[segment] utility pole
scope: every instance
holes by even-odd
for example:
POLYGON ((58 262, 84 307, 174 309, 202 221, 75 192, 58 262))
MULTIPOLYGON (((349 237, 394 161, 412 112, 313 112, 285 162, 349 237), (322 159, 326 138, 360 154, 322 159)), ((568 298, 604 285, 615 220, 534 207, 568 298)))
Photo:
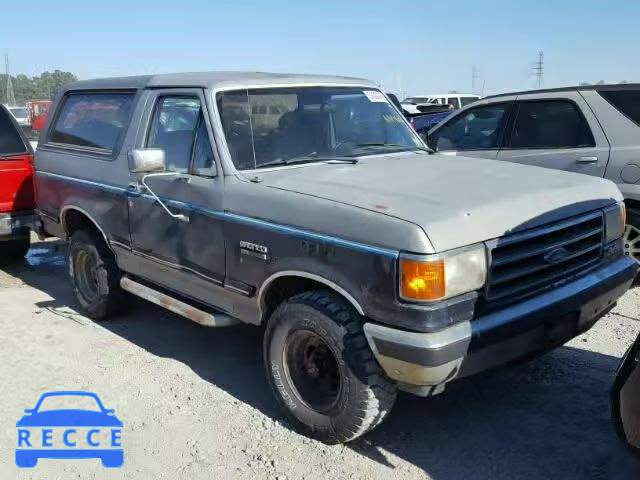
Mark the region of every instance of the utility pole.
POLYGON ((6 103, 10 106, 15 106, 16 102, 12 82, 10 74, 9 61, 9 57, 7 53, 5 53, 5 62, 6 84, 6 103))
POLYGON ((534 63, 532 68, 532 72, 536 77, 537 89, 541 89, 544 83, 544 54, 541 49, 538 53, 538 60, 534 63))
POLYGON ((397 70, 394 72, 395 82, 395 91, 399 98, 403 99, 403 92, 402 88, 401 77, 397 70))
POLYGON ((477 89, 476 88, 477 81, 479 77, 478 70, 476 65, 472 65, 471 86, 471 93, 476 93, 477 89))

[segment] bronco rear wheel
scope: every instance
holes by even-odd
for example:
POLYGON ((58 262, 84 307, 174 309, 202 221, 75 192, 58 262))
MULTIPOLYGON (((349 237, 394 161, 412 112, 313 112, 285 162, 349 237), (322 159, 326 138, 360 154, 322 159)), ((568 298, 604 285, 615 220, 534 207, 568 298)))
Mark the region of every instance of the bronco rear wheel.
POLYGON ((125 292, 121 289, 119 284, 121 273, 117 266, 113 255, 104 242, 96 233, 90 230, 78 230, 72 234, 69 244, 67 267, 75 298, 80 308, 81 313, 95 320, 102 320, 114 313, 123 309, 127 304, 127 297, 125 292))
POLYGON ((297 295, 282 303, 269 318, 264 336, 264 355, 267 374, 273 393, 287 416, 298 430, 307 435, 327 443, 341 443, 351 441, 377 426, 385 419, 394 404, 397 393, 396 384, 387 377, 375 359, 362 330, 362 319, 343 299, 333 293, 321 290, 314 290, 297 295))

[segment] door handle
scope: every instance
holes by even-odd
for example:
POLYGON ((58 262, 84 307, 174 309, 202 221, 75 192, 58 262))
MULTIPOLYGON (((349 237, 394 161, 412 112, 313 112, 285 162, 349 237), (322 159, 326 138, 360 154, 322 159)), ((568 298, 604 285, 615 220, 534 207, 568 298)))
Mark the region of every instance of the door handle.
POLYGON ((596 156, 583 156, 578 158, 577 163, 597 163, 598 161, 598 157, 596 156))
POLYGON ((133 192, 139 193, 143 191, 143 189, 142 185, 138 182, 130 182, 127 187, 127 190, 133 192))

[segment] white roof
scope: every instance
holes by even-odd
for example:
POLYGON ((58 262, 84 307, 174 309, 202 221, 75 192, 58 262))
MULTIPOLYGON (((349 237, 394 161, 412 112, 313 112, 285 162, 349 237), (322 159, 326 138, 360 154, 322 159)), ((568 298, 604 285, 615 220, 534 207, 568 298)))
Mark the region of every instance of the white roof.
POLYGON ((442 94, 426 94, 414 95, 410 95, 406 98, 421 97, 431 98, 450 97, 459 97, 463 98, 465 97, 480 98, 480 96, 476 94, 456 93, 444 93, 442 94))

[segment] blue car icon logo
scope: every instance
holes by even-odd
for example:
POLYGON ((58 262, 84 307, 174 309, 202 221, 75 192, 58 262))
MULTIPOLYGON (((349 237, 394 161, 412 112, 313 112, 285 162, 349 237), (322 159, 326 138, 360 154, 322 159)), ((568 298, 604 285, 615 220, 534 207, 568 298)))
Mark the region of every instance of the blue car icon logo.
POLYGON ((115 468, 121 467, 124 461, 124 455, 121 443, 122 422, 114 415, 114 410, 105 408, 98 396, 94 393, 79 391, 59 391, 43 393, 33 409, 26 409, 25 414, 16 424, 18 431, 18 446, 15 452, 16 466, 23 468, 36 467, 39 458, 58 459, 71 459, 100 458, 104 467, 115 468), (76 406, 80 405, 85 408, 66 408, 70 405, 76 406))

